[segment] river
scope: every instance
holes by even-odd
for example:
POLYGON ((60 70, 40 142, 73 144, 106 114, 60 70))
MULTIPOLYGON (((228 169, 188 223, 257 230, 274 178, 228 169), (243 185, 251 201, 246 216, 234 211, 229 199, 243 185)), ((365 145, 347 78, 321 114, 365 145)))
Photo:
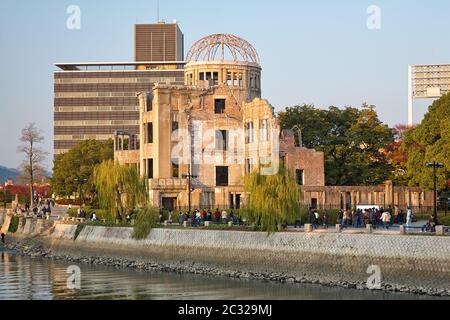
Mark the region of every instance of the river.
POLYGON ((79 266, 81 271, 81 288, 77 290, 67 289, 67 279, 71 275, 67 274, 68 263, 55 262, 43 259, 37 259, 19 256, 11 252, 2 252, 0 263, 0 300, 112 300, 116 299, 127 300, 259 300, 310 300, 329 299, 333 300, 350 299, 430 299, 430 297, 405 294, 399 294, 324 287, 316 285, 290 284, 282 284, 257 281, 237 280, 219 277, 211 277, 127 270, 117 270, 112 268, 93 266, 79 266))

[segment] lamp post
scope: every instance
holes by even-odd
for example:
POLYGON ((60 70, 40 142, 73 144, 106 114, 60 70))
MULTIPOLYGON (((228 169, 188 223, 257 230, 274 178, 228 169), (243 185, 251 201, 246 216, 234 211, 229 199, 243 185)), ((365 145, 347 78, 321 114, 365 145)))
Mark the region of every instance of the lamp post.
POLYGON ((434 215, 435 221, 438 221, 438 217, 437 198, 437 169, 440 169, 444 168, 444 165, 445 164, 434 161, 435 162, 430 162, 426 164, 426 167, 429 168, 433 168, 434 189, 434 215))
POLYGON ((82 186, 88 182, 88 179, 77 178, 73 180, 77 183, 78 183, 80 190, 79 194, 80 202, 80 209, 83 206, 84 200, 82 196, 82 186))
POLYGON ((182 177, 186 179, 187 177, 188 181, 188 211, 190 215, 191 211, 191 203, 192 187, 192 179, 195 179, 199 177, 191 174, 191 170, 189 168, 188 170, 188 174, 183 174, 182 177))

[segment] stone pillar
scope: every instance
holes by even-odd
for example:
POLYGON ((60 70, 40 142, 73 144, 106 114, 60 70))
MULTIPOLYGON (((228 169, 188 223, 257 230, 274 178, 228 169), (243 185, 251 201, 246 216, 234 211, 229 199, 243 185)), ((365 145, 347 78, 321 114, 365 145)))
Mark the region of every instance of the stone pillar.
POLYGON ((385 184, 385 206, 387 207, 391 206, 394 210, 395 204, 393 208, 393 204, 394 200, 393 193, 393 182, 391 181, 386 181, 385 184))
POLYGON ((371 233, 373 232, 373 226, 371 224, 367 224, 366 227, 366 232, 370 234, 371 233))
POLYGON ((342 225, 338 224, 336 224, 335 229, 336 227, 336 231, 337 233, 341 233, 342 231, 342 225))
POLYGON ((436 235, 439 236, 444 236, 445 234, 445 230, 444 226, 436 226, 436 235))
POLYGON ((406 233, 406 226, 402 225, 400 227, 400 235, 406 235, 407 231, 406 233))
POLYGON ((305 224, 304 229, 305 227, 305 232, 308 233, 312 233, 314 231, 313 226, 312 224, 305 224))
POLYGON ((210 227, 211 223, 210 221, 206 221, 205 220, 204 225, 206 228, 210 227))

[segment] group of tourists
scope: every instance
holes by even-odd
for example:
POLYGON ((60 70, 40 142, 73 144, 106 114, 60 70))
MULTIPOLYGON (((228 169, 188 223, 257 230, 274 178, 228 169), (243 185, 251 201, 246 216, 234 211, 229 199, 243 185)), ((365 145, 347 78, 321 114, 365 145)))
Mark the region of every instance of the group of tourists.
POLYGON ((52 209, 55 205, 55 203, 53 199, 52 199, 35 198, 33 204, 33 208, 31 208, 30 203, 26 203, 24 208, 20 207, 19 207, 15 209, 15 213, 17 213, 24 216, 27 216, 39 219, 45 219, 49 217, 51 215, 52 209))
MULTIPOLYGON (((96 221, 98 220, 95 211, 94 211, 90 213, 87 212, 84 206, 81 206, 81 207, 77 209, 77 216, 78 218, 92 221, 96 221)), ((68 209, 70 210, 72 207, 70 203, 68 209)))
MULTIPOLYGON (((390 206, 388 209, 380 208, 362 209, 352 210, 346 209, 339 212, 336 223, 345 228, 353 227, 354 228, 362 228, 367 225, 371 225, 375 228, 380 228, 389 229, 394 224, 404 225, 406 221, 406 226, 411 227, 414 215, 412 210, 409 207, 406 213, 402 210, 395 208, 393 211, 390 206)), ((317 228, 321 226, 328 229, 330 217, 326 209, 320 215, 318 210, 311 208, 308 213, 307 222, 313 226, 313 228, 317 228)), ((296 227, 299 227, 301 221, 297 218, 296 227)))
MULTIPOLYGON (((230 222, 233 224, 242 224, 241 218, 236 215, 232 209, 228 215, 228 210, 224 210, 220 211, 218 207, 214 213, 210 210, 205 209, 201 210, 197 209, 192 212, 187 211, 185 212, 179 212, 177 220, 178 224, 181 226, 186 222, 190 224, 195 227, 200 226, 206 222, 209 222, 217 224, 227 224, 230 222)), ((170 224, 174 224, 174 212, 169 210, 167 222, 170 224)), ((163 223, 164 221, 163 211, 161 209, 159 219, 160 217, 160 223, 163 223)))

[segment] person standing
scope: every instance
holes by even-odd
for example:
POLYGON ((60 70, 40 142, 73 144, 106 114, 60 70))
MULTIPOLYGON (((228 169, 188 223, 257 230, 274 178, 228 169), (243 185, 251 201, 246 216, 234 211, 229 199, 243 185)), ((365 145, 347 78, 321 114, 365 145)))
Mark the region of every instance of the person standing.
POLYGON ((316 228, 317 230, 319 223, 319 221, 320 217, 318 212, 317 211, 316 209, 314 212, 314 228, 316 228))
POLYGON ((227 224, 228 221, 227 216, 227 211, 225 210, 222 211, 222 217, 221 215, 222 221, 223 224, 227 224))
POLYGON ((411 208, 408 208, 407 215, 407 221, 406 226, 409 227, 412 225, 413 220, 413 216, 414 216, 413 212, 411 208))
POLYGON ((221 215, 219 209, 217 208, 215 212, 215 217, 216 223, 219 223, 220 221, 220 217, 221 215))
POLYGON ((173 223, 173 212, 174 211, 170 210, 168 216, 168 223, 171 224, 173 223))
POLYGON ((384 211, 381 217, 381 220, 385 229, 389 230, 389 227, 391 219, 391 213, 390 215, 389 211, 385 211, 385 213, 384 211))
POLYGON ((5 234, 3 233, 1 233, 1 240, 2 244, 5 244, 5 234))
POLYGON ((323 214, 322 219, 323 225, 325 229, 328 229, 328 223, 329 217, 327 211, 325 210, 323 214))
POLYGON ((184 214, 181 212, 180 211, 178 218, 178 222, 180 226, 182 226, 184 222, 184 214))

